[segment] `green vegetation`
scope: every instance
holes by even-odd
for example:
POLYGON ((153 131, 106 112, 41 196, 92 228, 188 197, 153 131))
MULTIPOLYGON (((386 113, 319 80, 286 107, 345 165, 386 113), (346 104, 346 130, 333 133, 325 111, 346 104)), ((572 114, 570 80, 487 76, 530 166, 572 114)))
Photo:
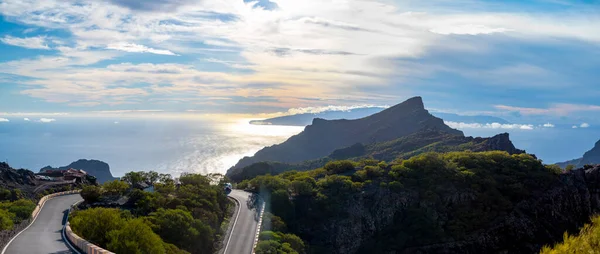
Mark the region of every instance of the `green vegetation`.
POLYGON ((592 217, 592 221, 590 224, 586 224, 581 230, 578 235, 570 235, 565 231, 563 242, 555 245, 554 247, 545 246, 540 253, 543 254, 580 254, 597 253, 600 249, 600 216, 592 217))
POLYGON ((326 157, 292 164, 276 162, 263 162, 255 163, 243 168, 234 169, 227 174, 234 182, 240 182, 244 180, 248 180, 257 176, 269 174, 275 175, 292 170, 304 171, 323 167, 328 163, 338 160, 349 160, 354 162, 358 162, 373 159, 377 162, 382 161, 390 162, 399 159, 407 159, 422 154, 430 152, 435 152, 444 153, 458 151, 472 151, 477 152, 504 149, 511 153, 524 153, 524 151, 515 149, 508 137, 500 135, 492 138, 478 138, 466 137, 459 135, 455 135, 440 131, 424 130, 407 136, 384 142, 379 142, 366 145, 358 144, 336 150, 326 157), (492 147, 490 141, 494 139, 499 140, 505 138, 510 145, 504 147, 492 147))
POLYGON ((4 201, 0 202, 0 230, 9 230, 13 228, 13 225, 21 223, 21 222, 30 218, 32 213, 36 206, 36 205, 33 201, 26 199, 19 199, 14 201, 4 201))
POLYGON ((278 232, 268 231, 262 231, 259 236, 259 241, 255 250, 255 253, 259 254, 278 253, 286 253, 293 254, 304 253, 304 243, 298 236, 291 234, 286 234, 278 232))
POLYGON ((165 175, 154 172, 130 172, 120 181, 107 182, 101 186, 88 186, 84 187, 81 194, 85 201, 89 203, 109 201, 125 198, 129 201, 119 208, 93 208, 74 212, 70 219, 71 225, 75 233, 88 240, 104 248, 117 253, 213 253, 222 232, 221 225, 226 218, 230 203, 222 189, 222 185, 228 180, 218 175, 183 174, 179 179, 180 185, 175 185, 176 181, 169 175, 165 175), (143 185, 153 185, 155 189, 154 193, 140 190, 143 185))
POLYGON ((389 163, 371 159, 329 162, 324 167, 308 171, 289 171, 275 176, 264 175, 240 182, 237 187, 260 192, 267 202, 266 210, 271 212, 270 229, 280 232, 270 233, 261 238, 260 249, 272 253, 283 251, 288 247, 280 236, 284 232, 296 234, 308 240, 310 250, 317 252, 331 252, 333 247, 329 243, 322 246, 314 242, 324 243, 324 239, 331 239, 331 232, 322 230, 324 226, 346 218, 349 206, 354 206, 356 201, 360 199, 364 207, 358 209, 372 209, 372 199, 383 198, 377 195, 392 195, 391 199, 401 199, 407 202, 389 227, 384 229, 360 248, 362 252, 385 252, 404 249, 408 247, 437 243, 442 239, 461 239, 510 213, 517 203, 545 189, 557 180, 560 169, 553 166, 546 166, 533 156, 525 154, 510 155, 506 152, 494 151, 490 152, 469 152, 425 153, 408 159, 398 158, 389 163), (390 194, 372 194, 380 192, 390 194))

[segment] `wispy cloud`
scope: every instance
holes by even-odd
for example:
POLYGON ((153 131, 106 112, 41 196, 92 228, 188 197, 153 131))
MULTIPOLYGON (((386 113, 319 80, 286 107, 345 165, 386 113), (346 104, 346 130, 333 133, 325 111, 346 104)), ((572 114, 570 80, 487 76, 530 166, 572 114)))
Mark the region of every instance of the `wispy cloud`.
POLYGON ((537 108, 519 107, 503 105, 496 105, 495 108, 497 109, 509 111, 514 112, 518 112, 524 115, 552 115, 565 116, 571 113, 576 112, 591 112, 600 111, 600 106, 594 105, 567 104, 555 104, 550 107, 546 108, 537 108))
POLYGON ((157 49, 151 48, 146 46, 133 43, 111 43, 113 44, 109 44, 106 48, 108 49, 117 50, 128 52, 139 53, 149 53, 161 55, 170 55, 174 56, 178 55, 169 50, 157 49))
POLYGON ((583 128, 589 128, 590 126, 591 125, 587 123, 583 123, 578 127, 583 128))
POLYGON ((385 106, 368 104, 364 104, 362 105, 341 106, 329 105, 331 106, 313 107, 307 107, 291 108, 286 112, 283 114, 290 115, 310 113, 314 114, 323 112, 332 111, 349 111, 354 109, 363 108, 386 108, 390 106, 385 106))
MULTIPOLYGON (((78 2, 49 0, 40 5, 38 0, 3 0, 0 14, 8 21, 39 28, 35 31, 57 30, 69 34, 61 48, 50 42, 57 55, 35 57, 0 63, 0 72, 13 73, 35 80, 21 83, 21 94, 54 103, 77 107, 100 107, 108 105, 143 104, 147 99, 161 96, 180 101, 193 100, 190 95, 200 95, 208 97, 235 96, 279 97, 281 101, 262 104, 280 109, 307 105, 301 98, 324 98, 309 105, 324 106, 333 101, 355 104, 385 97, 388 103, 409 93, 407 78, 426 72, 427 68, 401 68, 389 63, 390 59, 420 59, 438 48, 457 53, 487 51, 495 45, 480 46, 476 42, 486 39, 551 43, 562 40, 570 42, 600 42, 600 35, 597 31, 598 18, 594 15, 568 15, 564 13, 532 13, 500 11, 494 12, 484 8, 444 5, 447 1, 361 1, 283 0, 275 1, 277 8, 257 8, 257 1, 187 0, 140 1, 120 0, 78 2), (211 62, 228 65, 224 68, 197 64, 197 59, 226 59, 211 62), (247 86, 255 83, 276 84, 268 88, 247 86), (134 59, 124 52, 149 54, 134 59), (135 62, 126 66, 113 63, 135 62), (163 57, 177 55, 182 57, 163 57)), ((541 67, 509 63, 506 68, 488 72, 476 77, 503 84, 509 76, 538 76, 548 73, 541 67)), ((3 37, 13 42, 43 49, 50 48, 44 41, 24 43, 16 41, 26 38, 3 37)), ((223 100, 220 105, 236 103, 223 100)))
POLYGON ((487 123, 483 124, 479 123, 469 123, 457 122, 445 121, 445 125, 446 124, 451 127, 457 129, 513 129, 528 130, 532 130, 534 129, 534 125, 530 124, 509 124, 491 123, 487 123))
POLYGON ((543 124, 543 127, 548 128, 554 128, 555 126, 556 125, 549 123, 545 123, 547 124, 543 124))
POLYGON ((93 113, 109 114, 113 114, 118 113, 116 114, 129 113, 149 113, 164 112, 164 110, 105 110, 103 111, 90 111, 93 113))
POLYGON ((31 121, 30 118, 23 118, 24 121, 31 121))
MULTIPOLYGON (((0 116, 21 116, 19 117, 28 116, 66 116, 70 114, 71 113, 63 112, 54 112, 50 113, 46 112, 0 112, 0 116)), ((30 118, 24 118, 24 120, 28 119, 30 118)))
POLYGON ((9 36, 8 35, 1 38, 0 39, 2 43, 15 46, 32 49, 42 49, 47 50, 51 48, 47 45, 46 39, 47 38, 42 36, 32 37, 26 37, 24 38, 9 36))

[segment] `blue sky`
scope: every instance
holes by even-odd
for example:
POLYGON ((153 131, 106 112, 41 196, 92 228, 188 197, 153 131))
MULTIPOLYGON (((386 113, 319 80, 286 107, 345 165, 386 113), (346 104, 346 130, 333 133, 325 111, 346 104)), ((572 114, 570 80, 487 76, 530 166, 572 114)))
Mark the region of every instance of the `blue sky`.
POLYGON ((0 0, 0 117, 65 112, 76 114, 96 114, 100 112, 151 112, 279 115, 289 112, 291 108, 317 108, 329 106, 392 105, 416 95, 423 96, 427 107, 433 110, 463 114, 482 114, 500 116, 520 124, 600 124, 600 88, 600 1, 564 1, 560 0, 506 1, 434 0, 430 1, 286 0, 235 1, 211 0, 151 0, 147 1, 119 0, 72 1, 0 0))

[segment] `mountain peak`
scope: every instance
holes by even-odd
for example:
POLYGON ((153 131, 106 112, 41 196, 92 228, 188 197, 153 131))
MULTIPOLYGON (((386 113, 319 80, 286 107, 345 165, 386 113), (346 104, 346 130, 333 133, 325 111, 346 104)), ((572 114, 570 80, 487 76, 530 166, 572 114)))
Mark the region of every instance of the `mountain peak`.
MULTIPOLYGON (((436 130, 453 135, 464 136, 463 132, 451 128, 444 124, 443 120, 430 114, 425 108, 421 97, 414 97, 380 112, 367 117, 353 120, 327 120, 319 118, 314 118, 311 125, 307 126, 303 132, 291 137, 283 143, 262 149, 253 156, 244 158, 237 163, 233 168, 242 168, 256 162, 271 161, 293 163, 319 158, 331 154, 334 150, 360 143, 366 145, 373 143, 393 140, 402 137, 424 130, 436 130)), ((497 142, 501 145, 506 142, 497 142)))
POLYGON ((387 110, 405 110, 410 109, 421 110, 425 110, 424 104, 422 98, 423 97, 417 96, 409 99, 401 103, 391 107, 387 110))

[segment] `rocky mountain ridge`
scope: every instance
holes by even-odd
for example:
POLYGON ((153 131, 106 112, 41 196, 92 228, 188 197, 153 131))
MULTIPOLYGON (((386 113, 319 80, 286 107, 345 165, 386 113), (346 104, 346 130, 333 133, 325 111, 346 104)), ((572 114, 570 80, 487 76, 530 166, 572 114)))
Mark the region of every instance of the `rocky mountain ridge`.
POLYGON ((312 124, 306 127, 304 131, 280 144, 264 148, 257 152, 254 156, 241 159, 233 168, 241 168, 257 162, 270 161, 293 163, 320 158, 328 155, 336 149, 349 146, 357 143, 368 144, 393 140, 426 129, 440 131, 455 135, 464 136, 462 132, 451 128, 444 124, 443 120, 430 114, 425 108, 421 97, 414 97, 404 102, 367 117, 354 120, 326 120, 317 118, 313 120, 312 124))

